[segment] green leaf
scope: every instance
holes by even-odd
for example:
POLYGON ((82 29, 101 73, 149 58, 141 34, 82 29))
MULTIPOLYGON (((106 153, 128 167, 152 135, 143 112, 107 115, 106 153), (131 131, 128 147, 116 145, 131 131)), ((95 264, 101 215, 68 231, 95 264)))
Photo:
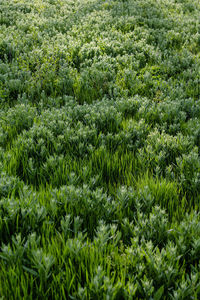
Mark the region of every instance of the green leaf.
POLYGON ((23 269, 31 274, 35 276, 38 276, 38 273, 32 269, 31 269, 27 267, 23 266, 23 269))
POLYGON ((156 300, 160 300, 164 292, 164 285, 162 285, 157 291, 154 296, 153 299, 156 300))

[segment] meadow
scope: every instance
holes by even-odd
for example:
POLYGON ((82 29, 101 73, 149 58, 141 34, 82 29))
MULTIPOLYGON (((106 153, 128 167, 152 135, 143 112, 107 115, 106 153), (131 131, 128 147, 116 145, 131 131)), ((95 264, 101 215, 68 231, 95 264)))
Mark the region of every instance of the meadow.
POLYGON ((200 0, 1 0, 0 7, 0 300, 31 299, 73 299, 120 300, 124 299, 175 300, 200 300, 200 54, 200 0))

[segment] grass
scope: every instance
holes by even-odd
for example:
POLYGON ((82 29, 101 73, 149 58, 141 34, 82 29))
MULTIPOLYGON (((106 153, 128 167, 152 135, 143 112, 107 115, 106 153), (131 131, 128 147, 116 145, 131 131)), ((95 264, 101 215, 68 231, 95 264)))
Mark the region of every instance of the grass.
POLYGON ((0 22, 0 270, 0 299, 153 299, 200 299, 200 244, 199 185, 200 181, 199 134, 200 103, 199 98, 200 34, 198 21, 200 5, 198 1, 112 0, 62 0, 26 1, 2 0, 0 22))

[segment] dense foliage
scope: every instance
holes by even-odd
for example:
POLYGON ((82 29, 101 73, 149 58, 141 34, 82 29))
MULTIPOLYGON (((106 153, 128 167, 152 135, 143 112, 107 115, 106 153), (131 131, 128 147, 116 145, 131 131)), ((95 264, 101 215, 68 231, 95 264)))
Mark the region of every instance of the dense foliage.
POLYGON ((0 0, 0 15, 0 299, 153 299, 200 299, 200 216, 199 212, 200 186, 200 31, 199 19, 200 3, 196 0, 0 0))

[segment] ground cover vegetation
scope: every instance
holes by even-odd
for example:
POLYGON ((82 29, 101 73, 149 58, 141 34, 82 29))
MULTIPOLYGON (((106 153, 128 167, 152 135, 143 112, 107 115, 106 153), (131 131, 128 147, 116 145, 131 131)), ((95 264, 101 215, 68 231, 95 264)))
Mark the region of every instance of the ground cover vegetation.
POLYGON ((16 0, 1 0, 0 7, 0 299, 155 299, 200 299, 200 217, 199 212, 200 182, 200 4, 197 0, 16 0))

